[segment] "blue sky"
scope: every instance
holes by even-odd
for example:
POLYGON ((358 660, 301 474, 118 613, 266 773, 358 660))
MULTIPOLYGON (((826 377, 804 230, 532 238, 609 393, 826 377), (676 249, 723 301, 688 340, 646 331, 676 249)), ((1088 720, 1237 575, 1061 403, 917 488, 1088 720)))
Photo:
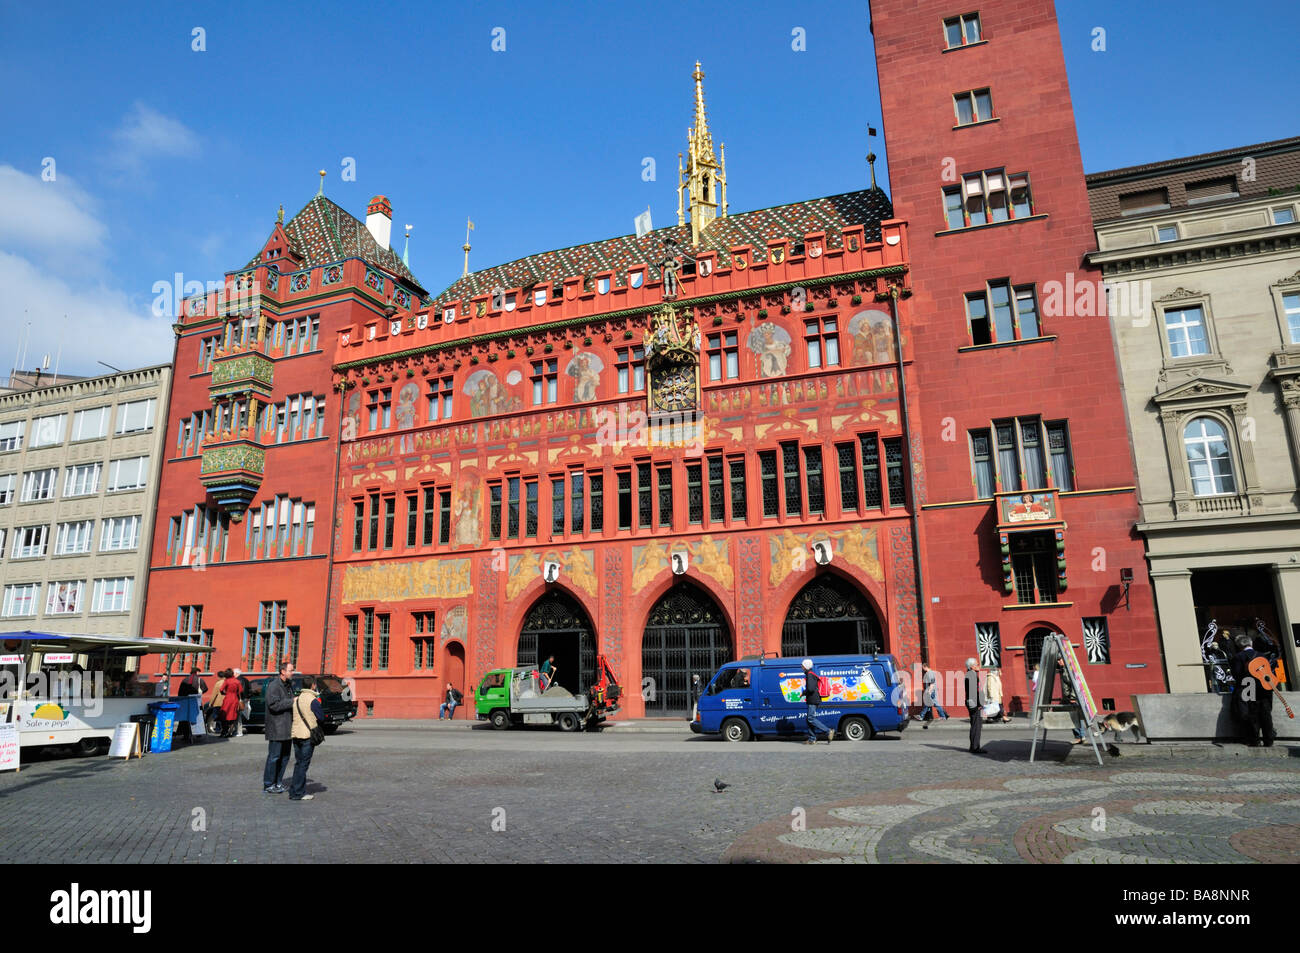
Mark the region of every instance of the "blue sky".
MULTIPOLYGON (((26 367, 50 353, 68 373, 99 373, 99 359, 121 367, 171 360, 171 317, 151 314, 157 281, 218 279, 258 251, 282 202, 290 216, 313 196, 324 168, 326 194, 362 219, 368 197, 381 192, 393 201, 395 245, 412 223, 411 270, 435 293, 460 275, 466 217, 476 221, 470 267, 484 267, 533 252, 631 232, 634 216, 649 206, 656 226, 676 221, 676 158, 691 120, 693 63, 701 59, 714 142, 726 142, 730 205, 737 212, 860 188, 868 182, 866 125, 881 126, 866 2, 794 4, 592 3, 343 4, 329 0, 280 9, 245 3, 175 5, 23 4, 0 1, 0 287, 0 367, 8 370, 25 322, 33 324, 26 367), (355 159, 356 181, 341 180, 345 159, 355 159), (806 51, 791 49, 794 29, 804 29, 806 51), (505 51, 492 50, 495 29, 504 29, 505 51), (195 28, 202 28, 205 51, 193 50, 195 28), (656 163, 652 182, 642 177, 647 157, 656 163)), ((1225 17, 1221 3, 1062 2, 1057 7, 1085 169, 1094 171, 1294 135, 1294 6, 1279 0, 1244 4, 1225 17), (1092 50, 1094 28, 1105 29, 1106 51, 1092 50)))

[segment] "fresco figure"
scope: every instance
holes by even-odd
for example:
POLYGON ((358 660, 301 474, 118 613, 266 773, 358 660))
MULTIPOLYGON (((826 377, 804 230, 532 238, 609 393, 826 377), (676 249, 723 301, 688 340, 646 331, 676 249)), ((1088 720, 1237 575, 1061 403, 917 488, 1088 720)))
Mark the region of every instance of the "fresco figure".
POLYGON ((895 358, 892 325, 889 315, 882 311, 868 310, 857 313, 849 322, 848 328, 853 345, 853 356, 855 363, 867 365, 893 362, 895 358))
POLYGON ((517 397, 511 397, 494 372, 484 369, 473 372, 466 380, 463 391, 470 399, 470 411, 472 417, 477 417, 508 413, 519 409, 520 403, 517 397))
POLYGON ((362 396, 359 391, 353 390, 348 396, 347 409, 342 428, 341 439, 346 440, 355 440, 360 431, 361 423, 361 408, 362 396))
POLYGON ((603 363, 599 357, 589 352, 579 352, 566 367, 566 373, 575 378, 575 402, 588 402, 596 400, 600 381, 600 373, 603 369, 603 363))
POLYGON ((454 504, 452 518, 454 544, 478 546, 481 540, 480 523, 480 489, 477 481, 471 477, 462 480, 454 504))
POLYGON ((404 429, 415 427, 416 405, 420 395, 420 386, 413 381, 409 381, 401 387, 398 393, 398 399, 395 414, 399 428, 404 429))
POLYGON ((653 540, 642 548, 633 571, 633 592, 638 592, 653 580, 662 570, 667 563, 668 555, 663 546, 653 540))
POLYGON ((464 606, 458 605, 449 609, 445 615, 440 634, 442 642, 453 640, 459 640, 463 645, 467 640, 467 626, 468 618, 467 611, 464 606))
POLYGON ((747 346, 758 359, 759 376, 763 378, 771 378, 785 375, 791 351, 791 340, 789 334, 782 327, 769 323, 761 323, 751 332, 747 339, 747 346))

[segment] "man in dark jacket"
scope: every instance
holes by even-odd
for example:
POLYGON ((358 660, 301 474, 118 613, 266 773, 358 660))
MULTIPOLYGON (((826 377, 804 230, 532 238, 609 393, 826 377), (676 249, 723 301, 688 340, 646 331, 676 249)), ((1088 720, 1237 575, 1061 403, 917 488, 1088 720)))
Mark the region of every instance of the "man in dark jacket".
POLYGON ((986 753, 981 744, 982 715, 981 711, 978 667, 975 658, 968 658, 966 662, 965 685, 965 702, 970 719, 969 748, 971 753, 986 753))
POLYGON ((1244 728, 1245 744, 1255 748, 1262 742, 1267 748, 1274 745, 1275 731, 1272 719, 1273 679, 1277 657, 1277 645, 1261 627, 1259 631, 1261 638, 1257 640, 1245 633, 1238 635, 1236 642, 1238 650, 1232 661, 1232 673, 1235 677, 1234 700, 1235 713, 1244 728), (1256 665, 1254 669, 1270 674, 1267 681, 1261 680, 1250 665, 1257 659, 1262 659, 1265 663, 1256 665))
POLYGON ((450 720, 454 720, 454 712, 456 707, 462 703, 463 697, 448 679, 445 689, 445 698, 439 709, 439 720, 443 720, 444 715, 450 720))
POLYGON ((286 790, 282 783, 290 755, 293 719, 292 712, 294 698, 291 684, 293 664, 286 661, 280 665, 278 677, 271 680, 266 691, 265 735, 268 742, 268 754, 264 770, 263 787, 266 794, 284 794, 286 790))
POLYGON ((807 734, 806 744, 815 744, 817 731, 824 732, 826 736, 826 743, 831 743, 833 732, 816 718, 817 708, 823 700, 820 694, 818 686, 818 676, 811 659, 803 659, 802 666, 805 672, 805 685, 804 696, 807 706, 806 722, 807 734))
POLYGON ((206 694, 207 688, 206 681, 202 679, 198 665, 193 665, 189 676, 183 680, 178 688, 178 697, 186 697, 197 694, 201 696, 206 694))

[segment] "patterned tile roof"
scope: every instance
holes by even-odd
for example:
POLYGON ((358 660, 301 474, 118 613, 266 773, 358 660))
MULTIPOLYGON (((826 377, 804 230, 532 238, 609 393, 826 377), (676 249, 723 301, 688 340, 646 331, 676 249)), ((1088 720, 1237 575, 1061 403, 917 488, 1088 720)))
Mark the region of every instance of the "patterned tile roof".
MULTIPOLYGON (((695 252, 717 250, 719 267, 728 266, 730 247, 752 245, 754 263, 766 261, 766 242, 782 238, 801 239, 807 234, 825 230, 828 248, 839 248, 840 229, 863 224, 866 242, 880 241, 880 222, 893 216, 891 201, 881 189, 874 188, 731 215, 710 225, 695 252)), ((634 234, 541 253, 475 272, 460 278, 437 297, 444 302, 490 293, 496 287, 507 289, 562 280, 569 277, 614 271, 613 285, 620 287, 626 283, 626 268, 639 263, 651 264, 651 277, 658 277, 656 265, 664 259, 663 241, 670 237, 686 250, 691 248, 690 224, 657 229, 638 239, 634 234)))
MULTIPOLYGON (((394 251, 380 247, 363 222, 329 199, 318 194, 284 225, 294 252, 304 259, 304 267, 314 267, 346 258, 356 257, 378 266, 423 291, 422 286, 394 251)), ((255 256, 244 268, 260 265, 260 256, 255 256)))

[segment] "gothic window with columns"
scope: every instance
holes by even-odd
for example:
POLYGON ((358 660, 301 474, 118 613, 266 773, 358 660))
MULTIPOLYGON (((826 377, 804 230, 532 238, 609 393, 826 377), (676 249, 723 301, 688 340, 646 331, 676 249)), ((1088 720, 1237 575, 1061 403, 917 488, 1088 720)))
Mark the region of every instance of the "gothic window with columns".
POLYGON ((1196 417, 1185 426, 1183 437, 1186 457, 1191 479, 1192 492, 1194 496, 1210 496, 1236 493, 1237 487, 1233 469, 1230 444, 1224 426, 1212 417, 1196 417))

